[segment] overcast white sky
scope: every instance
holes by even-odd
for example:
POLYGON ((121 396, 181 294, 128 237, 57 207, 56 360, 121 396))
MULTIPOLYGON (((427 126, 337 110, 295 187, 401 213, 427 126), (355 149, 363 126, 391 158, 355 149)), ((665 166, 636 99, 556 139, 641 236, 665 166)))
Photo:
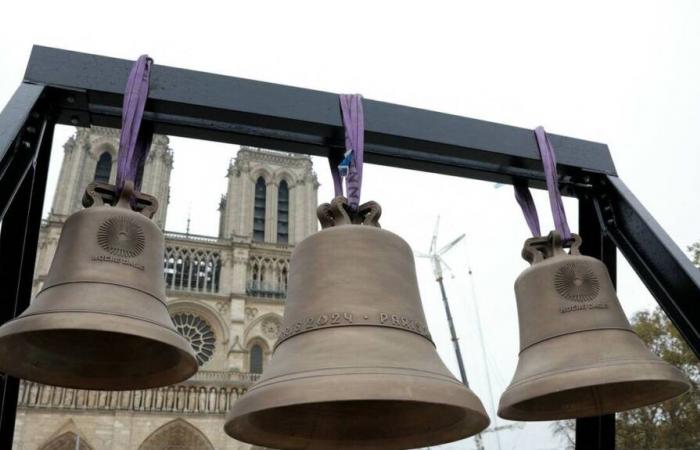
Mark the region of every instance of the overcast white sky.
MULTIPOLYGON (((218 2, 199 0, 181 8, 174 2, 121 1, 102 8, 98 2, 4 2, 0 41, 0 104, 5 104, 21 80, 32 43, 131 59, 148 52, 156 63, 334 92, 362 93, 364 97, 530 128, 542 125, 550 132, 608 143, 620 175, 681 248, 700 238, 697 202, 700 137, 695 133, 700 120, 700 3, 691 1, 631 1, 578 3, 557 1, 501 2, 331 2, 218 2)), ((456 275, 446 283, 473 388, 492 412, 478 341, 466 265, 468 257, 473 267, 496 404, 511 377, 517 361, 518 328, 512 283, 527 264, 518 257, 528 230, 508 186, 495 189, 493 184, 367 165, 362 200, 378 200, 384 208, 383 226, 403 236, 414 248, 426 251, 436 216, 441 214, 441 243, 465 232, 468 238, 447 257, 456 275)), ((217 234, 217 201, 225 189, 225 171, 236 146, 172 138, 175 155, 168 229, 183 231, 190 208, 194 233, 217 234)), ((418 261, 418 275, 429 324, 444 360, 457 373, 438 290, 426 261, 418 261)), ((499 433, 502 449, 561 449, 546 424, 528 424, 524 428, 499 433)), ((656 304, 641 283, 620 257, 619 296, 628 315, 656 304)), ((333 190, 325 160, 314 159, 321 184, 318 200, 329 201, 333 190)), ((73 131, 62 127, 57 134, 49 189, 53 190, 62 153, 60 145, 73 131)), ((549 209, 542 191, 535 194, 545 230, 551 226, 549 209)), ((576 201, 566 202, 571 228, 577 229, 576 201)), ((473 440, 441 447, 443 449, 473 449, 473 440)), ((486 436, 486 449, 498 449, 494 432, 486 436)))

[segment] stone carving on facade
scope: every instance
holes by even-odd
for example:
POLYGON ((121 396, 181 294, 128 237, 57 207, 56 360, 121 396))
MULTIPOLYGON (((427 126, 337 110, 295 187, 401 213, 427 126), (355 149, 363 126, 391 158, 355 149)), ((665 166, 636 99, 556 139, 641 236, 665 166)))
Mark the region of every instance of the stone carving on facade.
POLYGON ((222 300, 218 301, 216 305, 218 310, 221 315, 226 316, 228 315, 229 309, 230 306, 228 301, 222 300))
POLYGON ((77 448, 81 450, 93 450, 93 447, 83 438, 72 432, 65 432, 39 448, 39 450, 73 450, 77 448))
POLYGON ((139 450, 161 450, 165 449, 180 450, 215 450, 213 446, 205 436, 196 427, 181 419, 177 419, 166 424, 158 429, 139 446, 139 450))
POLYGON ((279 334, 281 323, 280 319, 275 316, 271 316, 264 319, 261 325, 262 332, 268 339, 272 340, 276 340, 279 334))
MULTIPOLYGON (((194 413, 196 412, 222 414, 226 413, 234 401, 245 392, 245 388, 226 384, 222 385, 195 385, 183 384, 151 389, 132 391, 92 391, 50 386, 21 380, 18 404, 19 407, 71 409, 76 410, 99 410, 112 411, 117 410, 151 412, 194 413)), ((250 382, 255 378, 248 377, 250 382)))
POLYGON ((75 148, 76 144, 76 140, 74 136, 71 136, 66 142, 63 147, 65 153, 71 153, 75 148))
POLYGON ((241 146, 241 150, 238 152, 237 159, 242 161, 247 160, 254 160, 273 165, 304 168, 307 167, 311 167, 311 161, 309 156, 301 156, 297 154, 257 149, 245 146, 241 146))
POLYGON ((239 336, 234 336, 234 341, 229 350, 229 353, 245 353, 248 351, 242 346, 241 341, 239 336))
POLYGON ((229 165, 227 176, 233 175, 239 178, 242 173, 249 173, 251 169, 250 161, 246 161, 241 158, 237 158, 232 161, 229 165))
POLYGON ((246 307, 245 310, 246 317, 248 320, 252 320, 253 319, 257 316, 258 310, 257 308, 253 307, 246 307))
POLYGON ((39 450, 73 450, 78 447, 77 442, 81 450, 93 450, 93 447, 89 443, 85 436, 79 431, 73 419, 68 419, 54 434, 47 442, 39 446, 39 450))
POLYGON ((282 321, 282 311, 278 312, 268 312, 260 315, 247 325, 242 337, 243 347, 249 350, 253 345, 258 344, 262 346, 266 351, 271 348, 276 341, 279 335, 282 321))

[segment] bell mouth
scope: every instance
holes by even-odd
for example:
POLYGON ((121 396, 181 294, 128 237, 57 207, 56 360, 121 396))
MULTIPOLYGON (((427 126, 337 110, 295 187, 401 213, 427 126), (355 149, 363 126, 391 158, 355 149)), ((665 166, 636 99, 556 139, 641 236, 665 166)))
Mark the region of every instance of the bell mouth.
POLYGON ((504 419, 536 421, 556 420, 603 415, 637 408, 667 400, 686 392, 689 386, 684 382, 672 380, 636 380, 632 381, 611 383, 566 390, 521 401, 499 410, 498 415, 504 419))
POLYGON ((6 324, 0 337, 0 343, 6 350, 0 357, 0 366, 13 376, 45 384, 74 388, 102 390, 125 390, 149 388, 172 384, 183 381, 195 374, 198 367, 189 343, 175 332, 163 326, 134 318, 90 312, 54 312, 20 317, 6 324))
POLYGON ((500 398, 498 416, 510 420, 543 421, 595 416, 628 410, 667 400, 686 392, 691 385, 681 371, 651 353, 635 333, 629 330, 605 329, 579 332, 543 341, 522 351, 513 381, 500 398))
POLYGON ((244 432, 245 440, 254 444, 277 448, 330 449, 401 449, 422 447, 450 442, 466 437, 465 429, 479 430, 488 426, 488 418, 475 416, 475 412, 459 406, 417 401, 379 400, 356 400, 299 404, 258 411, 235 418, 226 424, 226 432, 235 438, 244 432))
POLYGON ((466 386, 447 376, 423 371, 375 367, 371 370, 341 369, 312 371, 304 374, 262 379, 234 403, 225 423, 225 432, 237 440, 271 448, 312 449, 401 449, 423 447, 456 441, 473 435, 485 429, 490 422, 479 399, 466 386))

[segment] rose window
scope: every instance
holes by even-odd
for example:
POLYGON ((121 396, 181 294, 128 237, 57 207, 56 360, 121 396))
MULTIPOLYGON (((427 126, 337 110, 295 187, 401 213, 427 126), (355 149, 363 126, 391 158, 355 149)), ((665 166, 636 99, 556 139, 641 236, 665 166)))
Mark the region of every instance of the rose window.
POLYGON ((189 313, 176 313, 172 318, 178 332, 187 339, 195 352, 197 361, 200 366, 210 360, 213 355, 215 347, 215 336, 208 322, 195 314, 189 313))

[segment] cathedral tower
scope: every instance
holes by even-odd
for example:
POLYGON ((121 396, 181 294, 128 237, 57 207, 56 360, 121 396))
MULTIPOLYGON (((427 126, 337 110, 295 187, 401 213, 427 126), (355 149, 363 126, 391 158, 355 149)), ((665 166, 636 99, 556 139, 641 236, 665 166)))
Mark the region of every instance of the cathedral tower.
MULTIPOLYGON (((64 144, 64 157, 55 193, 51 212, 52 220, 61 220, 82 208, 82 196, 88 184, 94 180, 114 184, 116 179, 117 157, 119 145, 119 130, 100 127, 91 128, 81 128, 64 144)), ((159 208, 153 220, 164 229, 167 212, 170 175, 173 165, 173 156, 168 137, 155 134, 145 166, 142 187, 142 191, 157 198, 159 202, 159 208)))
POLYGON ((228 191, 221 205, 220 237, 228 238, 235 236, 242 238, 250 238, 253 242, 287 244, 296 244, 317 229, 315 212, 317 204, 317 192, 319 185, 309 157, 293 154, 242 147, 228 171, 228 191))

